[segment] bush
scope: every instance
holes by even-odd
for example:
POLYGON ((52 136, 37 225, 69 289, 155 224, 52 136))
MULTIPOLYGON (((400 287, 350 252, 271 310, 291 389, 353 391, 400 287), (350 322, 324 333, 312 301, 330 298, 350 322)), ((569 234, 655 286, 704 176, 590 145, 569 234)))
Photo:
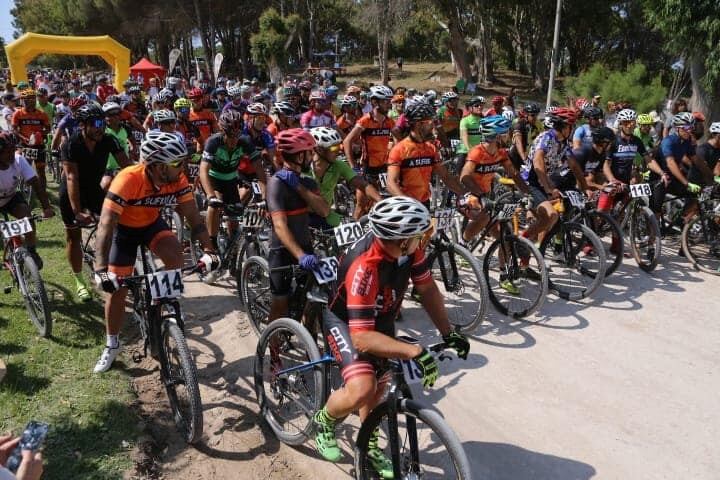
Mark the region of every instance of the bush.
POLYGON ((630 64, 625 71, 610 71, 602 64, 596 63, 589 69, 583 72, 579 76, 564 78, 564 93, 556 91, 554 95, 559 102, 564 103, 565 95, 572 98, 585 97, 589 99, 594 93, 603 96, 603 102, 612 101, 629 101, 637 112, 644 113, 657 109, 662 104, 666 97, 666 88, 662 85, 660 76, 650 77, 645 66, 641 63, 630 64))

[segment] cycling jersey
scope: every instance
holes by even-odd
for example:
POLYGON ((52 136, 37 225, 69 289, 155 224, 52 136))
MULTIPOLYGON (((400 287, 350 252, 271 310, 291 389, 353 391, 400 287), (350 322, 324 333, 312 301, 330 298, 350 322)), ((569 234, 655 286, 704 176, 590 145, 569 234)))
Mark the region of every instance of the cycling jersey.
POLYGON ((16 194, 21 180, 28 181, 37 176, 36 173, 27 161, 22 155, 15 153, 14 160, 7 169, 0 169, 0 207, 4 206, 9 203, 16 194))
POLYGON ((270 150, 275 148, 275 142, 273 137, 267 129, 265 128, 258 132, 250 127, 246 124, 243 130, 243 134, 248 137, 253 145, 259 150, 265 149, 270 150))
POLYGON ((74 119, 71 113, 69 113, 58 122, 57 129, 61 131, 63 135, 68 138, 75 133, 80 130, 80 125, 78 121, 74 119))
POLYGON ((203 110, 199 111, 191 110, 188 120, 199 132, 200 136, 200 141, 204 144, 213 132, 213 125, 216 120, 215 116, 211 111, 203 110))
POLYGON ((509 160, 507 152, 504 148, 499 148, 495 154, 489 153, 485 144, 479 144, 471 149, 467 156, 467 161, 474 163, 474 169, 473 178, 475 182, 481 189, 486 194, 490 192, 492 188, 492 184, 496 173, 500 168, 504 162, 509 160))
POLYGON ((247 100, 241 100, 239 104, 236 104, 232 101, 229 102, 223 107, 222 111, 234 110, 242 114, 244 114, 247 108, 251 103, 247 100))
POLYGON ((690 139, 684 140, 677 134, 672 134, 662 140, 660 147, 660 154, 658 160, 665 171, 668 171, 665 162, 665 158, 669 156, 673 157, 678 165, 680 165, 684 156, 691 157, 695 155, 695 147, 690 139))
POLYGON ((151 180, 146 170, 148 165, 142 163, 122 169, 113 180, 110 186, 103 204, 103 208, 108 208, 119 215, 118 224, 129 227, 136 228, 149 226, 159 218, 161 206, 174 205, 194 201, 191 189, 184 174, 181 174, 178 181, 168 184, 157 186, 151 180))
MULTIPOLYGON (((281 180, 274 175, 267 179, 266 201, 271 218, 281 214, 286 216, 288 229, 295 240, 304 251, 312 253, 312 243, 309 229, 308 208, 307 204, 297 191, 290 188, 281 180)), ((301 176, 300 181, 303 186, 314 193, 319 193, 317 185, 312 178, 301 176)), ((270 250, 281 250, 285 248, 273 228, 271 235, 270 250)))
POLYGON ((589 124, 583 124, 576 128, 573 136, 573 140, 580 140, 583 146, 592 146, 592 135, 591 128, 589 124))
POLYGON ((201 136, 201 133, 197 126, 188 120, 180 120, 176 122, 176 132, 180 133, 188 151, 190 153, 198 151, 196 143, 201 136))
POLYGON ((536 120, 535 123, 530 122, 525 118, 519 117, 521 118, 516 119, 513 125, 513 141, 516 134, 521 136, 522 143, 526 150, 528 147, 543 130, 540 122, 536 120))
POLYGON ((101 104, 105 103, 108 96, 112 95, 116 95, 118 92, 112 84, 108 84, 104 85, 98 85, 96 91, 96 95, 99 100, 101 104))
POLYGON ((633 135, 625 140, 619 133, 607 153, 607 158, 610 163, 610 168, 615 178, 625 183, 629 183, 631 179, 636 153, 643 157, 647 155, 647 151, 641 140, 633 135))
POLYGON ((357 175, 347 163, 337 158, 335 161, 331 163, 323 174, 322 178, 318 178, 313 168, 312 171, 312 177, 318 182, 320 194, 330 206, 334 203, 334 195, 336 187, 340 180, 343 179, 348 182, 349 182, 357 175))
POLYGON ((372 112, 364 115, 357 120, 356 125, 362 127, 361 137, 363 146, 363 164, 371 168, 379 168, 385 166, 388 154, 389 144, 392 138, 391 131, 395 124, 394 121, 387 117, 381 122, 376 121, 373 117, 372 112))
MULTIPOLYGON (((698 146, 696 150, 697 158, 705 162, 711 172, 713 172, 715 167, 720 159, 720 148, 717 148, 708 143, 705 143, 698 146)), ((705 181, 700 170, 693 164, 690 168, 688 175, 688 182, 695 183, 701 185, 705 183, 705 181)))
POLYGON ((309 110, 300 116, 300 124, 302 128, 308 130, 317 127, 329 127, 334 128, 337 126, 333 115, 329 112, 325 111, 318 113, 313 110, 309 110))
POLYGON ((528 183, 533 186, 542 190, 542 187, 539 181, 533 165, 533 161, 536 151, 541 150, 544 152, 544 162, 547 175, 551 176, 557 173, 564 174, 563 170, 568 169, 568 159, 573 157, 572 149, 566 140, 562 141, 557 138, 557 133, 553 128, 540 134, 535 140, 530 148, 526 162, 526 168, 529 172, 528 179, 528 183))
POLYGON ((36 110, 29 112, 24 108, 15 111, 11 121, 12 125, 16 132, 29 141, 31 146, 43 148, 44 144, 44 130, 49 130, 50 126, 47 114, 40 110, 36 110))
MULTIPOLYGON (((482 134, 480 132, 480 121, 482 117, 478 115, 470 114, 464 117, 463 117, 459 124, 459 128, 460 132, 465 131, 467 132, 467 137, 470 149, 482 142, 483 138, 482 134)), ((469 150, 462 141, 456 149, 456 154, 467 154, 469 150)))
POLYGON ((249 138, 245 136, 241 136, 235 149, 231 152, 229 152, 224 142, 223 133, 217 133, 208 138, 203 152, 202 161, 210 163, 210 168, 209 175, 214 178, 221 180, 232 180, 238 178, 238 167, 244 156, 247 156, 247 160, 251 163, 255 161, 260 154, 252 144, 249 138))
MULTIPOLYGON (((113 130, 111 127, 107 126, 104 132, 114 137, 118 142, 126 155, 129 153, 129 148, 128 139, 129 137, 127 129, 125 127, 121 126, 118 131, 113 130)), ((106 169, 108 171, 114 171, 120 169, 120 166, 117 160, 113 154, 109 154, 106 169)))
POLYGON ((459 138, 459 129, 462 116, 462 109, 452 109, 447 105, 446 105, 439 108, 437 112, 437 117, 440 122, 442 127, 448 138, 459 138))
POLYGON ((642 133, 639 127, 636 127, 633 134, 640 139, 645 146, 648 151, 653 150, 657 142, 657 134, 653 128, 646 134, 642 133))
POLYGON ((340 260, 338 271, 338 287, 330 304, 331 311, 341 320, 348 323, 351 332, 376 331, 394 337, 394 323, 400 309, 410 278, 417 285, 428 284, 432 279, 423 248, 418 248, 412 256, 406 256, 394 259, 385 252, 380 241, 375 238, 372 233, 368 233, 349 248, 340 260))
POLYGON ((603 152, 599 153, 592 147, 583 146, 579 149, 574 149, 573 152, 575 159, 578 164, 583 171, 585 176, 596 173, 602 173, 604 164, 607 154, 603 152))
POLYGON ((336 118, 336 125, 338 130, 344 135, 349 134, 356 122, 351 122, 343 115, 341 115, 336 118))
POLYGON ((41 105, 39 101, 36 102, 36 109, 43 111, 47 115, 50 125, 53 125, 54 119, 56 112, 56 106, 52 103, 48 102, 47 101, 45 105, 41 105))
POLYGON ((404 194, 421 202, 426 202, 430 197, 430 181, 433 169, 440 160, 436 147, 431 142, 417 142, 409 136, 393 147, 389 154, 387 162, 388 166, 398 166, 400 170, 400 187, 404 194))

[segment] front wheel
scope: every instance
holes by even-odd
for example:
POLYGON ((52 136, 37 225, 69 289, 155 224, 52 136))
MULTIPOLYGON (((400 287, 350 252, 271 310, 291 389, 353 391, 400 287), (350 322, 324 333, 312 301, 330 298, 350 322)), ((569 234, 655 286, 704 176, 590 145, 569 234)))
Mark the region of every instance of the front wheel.
POLYGON ((42 337, 49 338, 52 333, 52 321, 51 312, 44 284, 34 259, 27 252, 16 252, 17 258, 17 264, 19 268, 18 282, 21 284, 20 289, 23 294, 25 304, 31 320, 42 337))
POLYGON ((359 431, 355 447, 355 479, 366 480, 379 478, 368 455, 369 447, 376 442, 387 458, 392 459, 392 449, 389 438, 397 438, 396 450, 399 456, 394 463, 394 478, 399 479, 421 478, 425 480, 438 479, 457 479, 468 480, 472 478, 470 464, 459 439, 440 414, 410 399, 400 400, 396 417, 390 421, 391 410, 386 402, 375 408, 363 423, 359 431), (398 430, 390 434, 391 428, 398 430))
POLYGON ((305 327, 292 318, 280 318, 272 322, 263 332, 258 341, 254 364, 254 383, 261 414, 280 441, 292 445, 299 445, 306 441, 313 428, 313 414, 321 408, 325 399, 326 385, 326 364, 320 361, 320 354, 315 341, 305 327))
POLYGON ((585 224, 595 232, 603 245, 605 252, 607 261, 605 275, 606 278, 613 273, 620 265, 624 257, 624 237, 620 226, 616 220, 608 213, 595 210, 590 210, 585 218, 585 224))
POLYGON ((685 255, 695 268, 704 272, 716 275, 720 275, 720 226, 716 215, 703 214, 695 217, 684 226, 682 233, 682 248, 685 255))
POLYGON ((270 270, 267 262, 264 258, 257 256, 252 256, 243 263, 237 285, 241 285, 241 291, 242 303, 248 316, 249 322, 256 334, 259 336, 267 326, 272 298, 270 290, 270 270))
POLYGON ((165 386, 173 413, 176 425, 186 442, 190 444, 197 442, 201 437, 203 429, 203 416, 202 405, 197 378, 197 373, 194 359, 187 344, 184 334, 174 319, 165 319, 162 324, 162 349, 160 353, 161 373, 162 380, 165 386))
POLYGON ((662 245, 659 224, 656 217, 648 207, 642 206, 638 206, 631 214, 629 231, 630 245, 633 256, 638 265, 643 271, 650 272, 656 268, 661 254, 662 245))

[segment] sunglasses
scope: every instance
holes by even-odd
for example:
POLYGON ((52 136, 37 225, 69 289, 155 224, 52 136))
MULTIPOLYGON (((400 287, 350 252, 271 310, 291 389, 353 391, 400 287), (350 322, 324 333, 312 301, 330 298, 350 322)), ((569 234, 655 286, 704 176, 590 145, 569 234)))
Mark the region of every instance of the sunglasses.
POLYGON ((326 149, 330 151, 336 153, 340 151, 341 147, 339 144, 338 145, 334 145, 326 149))
POLYGON ((677 128, 684 131, 689 132, 693 130, 693 126, 682 126, 677 128))
POLYGON ((170 162, 165 163, 170 167, 177 168, 183 165, 185 161, 185 159, 180 159, 170 162))

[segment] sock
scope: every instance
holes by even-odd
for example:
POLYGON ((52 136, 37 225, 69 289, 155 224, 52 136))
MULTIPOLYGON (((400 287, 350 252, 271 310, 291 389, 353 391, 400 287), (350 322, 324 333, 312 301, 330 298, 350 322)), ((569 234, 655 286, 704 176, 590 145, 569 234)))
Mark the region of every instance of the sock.
POLYGON ((323 406, 323 407, 318 413, 316 417, 319 422, 326 425, 335 425, 337 419, 330 415, 327 410, 327 406, 323 406))
POLYGON ((112 348, 118 348, 119 346, 119 340, 118 335, 107 335, 107 337, 106 346, 112 348))
POLYGON ((76 283, 77 286, 85 286, 85 280, 82 272, 77 272, 79 273, 73 273, 76 283))

